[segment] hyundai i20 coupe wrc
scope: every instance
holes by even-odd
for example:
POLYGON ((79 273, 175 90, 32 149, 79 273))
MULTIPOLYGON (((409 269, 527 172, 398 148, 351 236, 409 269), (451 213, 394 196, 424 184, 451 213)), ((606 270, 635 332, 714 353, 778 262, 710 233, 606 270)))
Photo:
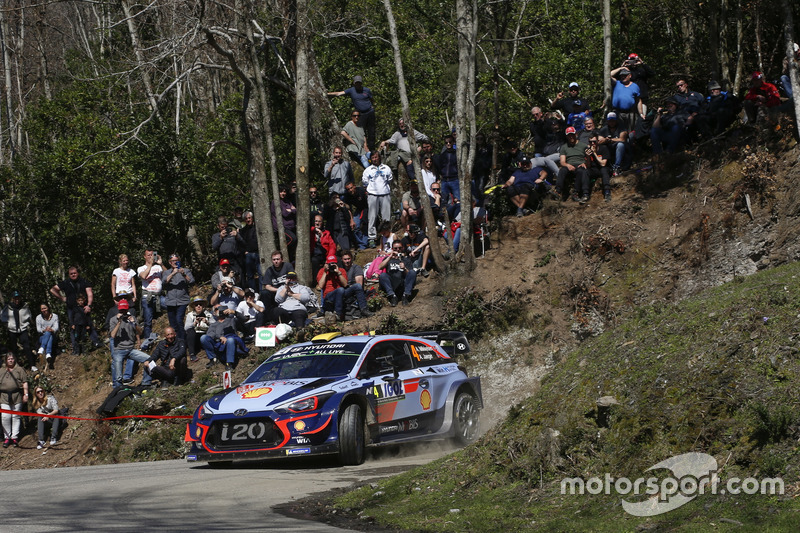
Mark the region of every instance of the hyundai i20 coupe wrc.
POLYGON ((212 466, 223 466, 236 460, 329 454, 336 454, 343 465, 363 464, 366 446, 448 438, 464 445, 477 439, 479 412, 483 408, 480 378, 468 376, 454 358, 469 351, 469 343, 462 332, 434 331, 400 335, 360 336, 320 336, 311 341, 282 348, 272 355, 239 385, 218 393, 199 406, 187 427, 185 440, 191 444, 188 461, 207 461, 212 466))

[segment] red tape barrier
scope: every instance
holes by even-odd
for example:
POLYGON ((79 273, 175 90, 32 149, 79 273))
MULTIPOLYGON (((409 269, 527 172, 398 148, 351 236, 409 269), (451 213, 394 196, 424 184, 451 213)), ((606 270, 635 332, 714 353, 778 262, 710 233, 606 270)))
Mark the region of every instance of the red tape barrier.
POLYGON ((157 419, 192 419, 192 415, 175 415, 171 416, 161 415, 128 415, 111 417, 95 418, 89 418, 75 417, 56 415, 44 415, 36 413, 0 409, 0 413, 23 416, 40 417, 60 419, 90 421, 101 421, 136 418, 157 419))

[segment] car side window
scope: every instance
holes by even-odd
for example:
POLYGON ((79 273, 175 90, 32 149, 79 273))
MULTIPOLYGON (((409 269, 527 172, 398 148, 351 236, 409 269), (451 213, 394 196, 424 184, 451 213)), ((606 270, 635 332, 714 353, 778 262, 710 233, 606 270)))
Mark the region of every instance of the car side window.
POLYGON ((421 342, 409 341, 409 350, 413 364, 417 367, 424 367, 442 364, 452 361, 446 359, 442 359, 438 353, 430 346, 421 342))
POLYGON ((397 341, 384 341, 378 343, 370 349, 360 370, 358 376, 362 378, 412 369, 412 365, 409 353, 405 342, 397 341))

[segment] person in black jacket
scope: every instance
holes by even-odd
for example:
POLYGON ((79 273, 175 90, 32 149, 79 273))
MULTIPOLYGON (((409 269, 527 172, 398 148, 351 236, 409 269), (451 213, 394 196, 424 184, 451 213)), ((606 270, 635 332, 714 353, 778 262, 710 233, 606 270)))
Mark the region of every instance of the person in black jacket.
POLYGON ((181 377, 185 376, 187 368, 187 362, 186 358, 187 350, 185 341, 177 337, 176 331, 171 327, 166 327, 164 331, 165 339, 157 344, 151 355, 150 370, 149 370, 152 377, 161 381, 162 387, 166 387, 179 384, 181 377))
POLYGON ((254 216, 251 211, 247 211, 243 214, 245 225, 239 232, 244 244, 245 255, 244 268, 245 273, 243 283, 246 288, 250 288, 255 291, 259 291, 259 254, 256 228, 254 222, 254 216))

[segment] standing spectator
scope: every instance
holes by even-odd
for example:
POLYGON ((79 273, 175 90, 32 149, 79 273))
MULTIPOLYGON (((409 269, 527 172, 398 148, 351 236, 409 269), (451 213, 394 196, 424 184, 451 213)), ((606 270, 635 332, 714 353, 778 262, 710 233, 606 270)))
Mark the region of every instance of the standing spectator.
POLYGON ((210 325, 214 322, 214 318, 211 312, 206 309, 206 300, 198 297, 191 301, 191 311, 187 313, 184 325, 185 336, 191 362, 197 361, 197 355, 199 351, 200 337, 207 332, 210 325))
MULTIPOLYGON (((397 151, 397 162, 392 161, 390 165, 392 167, 397 163, 399 168, 399 163, 405 164, 406 173, 409 179, 415 179, 415 173, 413 165, 413 160, 410 145, 408 138, 408 131, 403 118, 398 119, 398 128, 388 140, 381 142, 380 149, 383 150, 387 144, 395 146, 397 151)), ((417 130, 413 130, 413 135, 418 144, 423 141, 429 140, 427 136, 417 130)))
MULTIPOLYGON (((125 299, 129 307, 129 313, 136 320, 137 316, 135 307, 131 305, 130 295, 123 291, 119 291, 115 300, 115 305, 108 310, 105 321, 105 327, 106 331, 111 331, 110 323, 112 318, 116 316, 119 312, 118 302, 125 299)), ((131 359, 128 359, 125 364, 124 370, 122 378, 123 382, 131 382, 133 376, 136 372, 138 368, 138 363, 131 359)), ((114 338, 109 336, 109 349, 113 354, 114 346, 114 338)))
POLYGON ((95 348, 100 345, 98 336, 94 326, 91 311, 85 311, 89 308, 86 304, 86 296, 82 294, 77 296, 78 307, 74 310, 73 322, 70 327, 71 331, 73 355, 82 355, 82 343, 87 336, 95 348))
POLYGON ((608 166, 609 154, 606 146, 599 144, 599 137, 596 132, 589 140, 586 156, 587 174, 590 181, 599 177, 602 181, 604 198, 607 203, 611 201, 610 171, 608 166))
POLYGON ((236 228, 236 229, 241 230, 244 226, 244 218, 243 220, 244 208, 236 206, 233 210, 233 215, 230 219, 229 224, 236 228))
POLYGON ((260 270, 260 262, 257 233, 254 221, 254 214, 250 211, 244 211, 244 225, 240 232, 244 245, 245 256, 244 267, 244 281, 243 285, 256 291, 258 290, 260 270))
POLYGON ((640 95, 640 99, 642 103, 642 115, 647 115, 647 105, 649 101, 649 80, 655 76, 653 69, 643 61, 639 55, 632 52, 624 62, 622 66, 630 70, 632 75, 632 80, 639 87, 640 95))
POLYGON ((641 98, 641 92, 639 86, 632 81, 632 72, 625 66, 612 70, 610 74, 613 86, 612 91, 612 107, 622 128, 629 132, 636 128, 636 122, 638 118, 644 118, 643 104, 641 98))
MULTIPOLYGON (((79 269, 75 266, 70 266, 68 270, 68 278, 54 285, 50 290, 51 294, 66 304, 68 322, 70 326, 73 324, 73 318, 78 310, 77 299, 77 294, 84 294, 86 298, 86 303, 83 310, 83 314, 90 312, 93 304, 93 292, 91 283, 85 279, 79 276, 79 269)), ((95 344, 95 348, 101 346, 98 339, 95 344)), ((77 348, 73 342, 73 351, 77 348)))
POLYGON ((118 291, 123 290, 132 295, 132 301, 136 303, 137 297, 136 286, 134 282, 136 272, 129 267, 129 257, 125 254, 121 254, 118 259, 119 266, 112 272, 111 283, 111 288, 112 298, 116 298, 118 291))
POLYGON ((339 146, 334 147, 331 160, 327 162, 324 168, 324 176, 327 181, 329 195, 335 192, 340 195, 344 195, 347 184, 355 182, 352 167, 349 162, 343 158, 343 149, 339 146))
POLYGON ((381 163, 381 157, 380 152, 376 151, 371 154, 371 165, 363 172, 362 183, 368 195, 368 247, 373 248, 377 237, 376 220, 379 214, 383 221, 389 221, 391 214, 390 184, 393 179, 392 170, 386 165, 381 163))
POLYGON ((330 231, 325 228, 324 223, 323 215, 319 214, 314 217, 312 226, 310 230, 311 260, 312 272, 317 272, 329 254, 328 249, 333 250, 329 253, 335 253, 336 243, 330 231))
POLYGON ((228 259, 231 263, 233 270, 240 274, 243 272, 243 250, 244 242, 236 226, 232 225, 225 216, 219 216, 217 222, 218 232, 212 235, 212 249, 218 253, 218 259, 228 259))
POLYGON ((435 169, 433 156, 429 155, 425 155, 421 157, 421 162, 422 168, 421 173, 426 192, 427 192, 428 196, 433 196, 431 189, 432 184, 436 182, 438 178, 435 169))
POLYGON ((587 145, 578 141, 576 132, 574 128, 568 127, 566 131, 567 142, 562 147, 560 151, 560 161, 561 167, 559 170, 556 187, 557 193, 563 198, 568 191, 567 180, 571 178, 574 180, 574 191, 572 197, 574 201, 584 204, 588 201, 589 183, 588 176, 586 171, 585 156, 587 145))
POLYGON ((455 145, 455 139, 452 135, 448 135, 445 139, 445 145, 438 157, 438 166, 440 173, 442 193, 443 198, 449 205, 451 196, 454 204, 460 202, 460 191, 458 165, 458 160, 455 145))
POLYGON ((781 85, 782 85, 785 93, 790 100, 793 100, 793 95, 790 78, 790 69, 794 64, 794 68, 800 68, 800 45, 797 43, 793 43, 793 57, 790 63, 789 57, 784 57, 782 67, 781 85))
POLYGON ((566 124, 575 128, 577 132, 581 132, 585 126, 585 122, 588 118, 592 117, 592 113, 590 109, 583 109, 582 100, 578 99, 573 101, 573 108, 567 117, 566 124))
POLYGON ((32 352, 29 332, 33 326, 33 319, 27 303, 23 303, 21 295, 16 289, 12 294, 10 303, 4 307, 0 316, 0 321, 6 324, 9 333, 10 349, 18 359, 27 358, 29 367, 32 372, 37 372, 36 361, 36 357, 33 351, 32 352), (18 343, 23 347, 21 355, 18 350, 18 343))
POLYGON ((745 96, 744 107, 749 122, 755 123, 759 109, 769 110, 780 105, 780 96, 775 85, 764 81, 762 72, 754 71, 751 77, 750 88, 745 96))
POLYGON ((40 450, 45 447, 45 425, 51 422, 50 443, 51 447, 58 444, 58 435, 60 423, 60 418, 50 418, 59 415, 59 407, 56 399, 53 394, 49 394, 40 386, 35 386, 34 396, 31 401, 31 407, 33 411, 42 416, 38 416, 38 442, 37 449, 40 450))
POLYGON ((530 132, 534 142, 534 152, 536 157, 544 156, 544 148, 546 144, 547 135, 549 131, 549 127, 541 108, 536 106, 531 109, 532 118, 529 125, 530 132))
POLYGON ((53 349, 57 333, 59 329, 59 318, 57 314, 53 313, 48 303, 42 303, 40 306, 40 314, 36 318, 36 327, 39 334, 39 342, 40 346, 38 350, 38 354, 45 354, 45 358, 46 364, 52 368, 52 359, 53 349))
POLYGON ((279 306, 277 313, 278 320, 298 328, 304 327, 308 319, 308 311, 306 305, 312 300, 312 292, 310 288, 299 284, 296 272, 288 272, 286 276, 286 281, 277 291, 275 297, 275 301, 279 306))
POLYGON ((565 118, 571 113, 573 112, 575 99, 580 101, 579 110, 586 110, 590 109, 588 102, 579 96, 580 91, 580 87, 578 83, 573 81, 568 85, 568 94, 565 96, 563 92, 559 92, 556 98, 556 100, 551 103, 551 109, 556 110, 561 112, 565 118))
POLYGON ((376 120, 372 90, 363 86, 363 80, 359 74, 353 78, 353 86, 342 91, 334 92, 329 92, 327 96, 339 96, 346 95, 350 97, 354 108, 359 112, 362 118, 362 123, 366 133, 367 141, 369 146, 374 148, 376 136, 376 120))
POLYGON ((27 374, 22 367, 17 366, 16 356, 10 352, 5 355, 5 367, 0 373, 0 408, 7 412, 2 413, 2 424, 5 437, 3 447, 7 448, 11 445, 18 447, 19 432, 21 423, 21 415, 7 413, 11 411, 22 412, 24 404, 28 402, 28 391, 27 374))
POLYGON ((319 196, 317 186, 311 185, 309 189, 309 211, 311 215, 311 219, 313 220, 313 216, 318 213, 322 213, 324 208, 324 204, 319 196))
POLYGON ((413 289, 416 283, 417 274, 412 265, 412 258, 403 254, 403 244, 397 240, 392 243, 392 253, 386 256, 378 267, 382 269, 386 270, 379 275, 379 281, 381 288, 387 293, 391 307, 395 307, 398 303, 397 292, 403 291, 402 302, 403 305, 408 305, 412 295, 413 289))
POLYGON ((137 274, 142 284, 142 298, 141 305, 143 322, 144 322, 143 334, 145 339, 150 339, 152 332, 152 324, 154 316, 161 313, 161 299, 163 263, 160 255, 152 248, 147 247, 144 254, 145 264, 137 269, 137 274))
POLYGON ((187 349, 184 340, 177 337, 175 329, 171 327, 167 327, 164 331, 165 339, 159 342, 156 346, 151 355, 151 361, 149 371, 152 377, 159 380, 163 388, 179 384, 182 377, 186 375, 187 369, 186 353, 187 349))
POLYGON ((322 213, 325 221, 325 228, 330 232, 332 237, 336 244, 342 249, 348 249, 355 245, 355 239, 353 233, 355 226, 355 222, 350 211, 344 202, 340 199, 339 194, 334 192, 330 198, 322 213))
POLYGON ((351 158, 359 162, 366 169, 369 165, 370 152, 367 144, 366 135, 363 128, 359 124, 361 115, 359 111, 353 111, 351 115, 351 121, 347 122, 340 133, 347 143, 345 148, 351 158))
POLYGON ((352 182, 345 186, 346 192, 341 198, 349 208, 351 213, 354 224, 353 235, 359 249, 361 250, 365 249, 369 239, 363 234, 362 229, 363 223, 367 214, 368 203, 368 199, 366 191, 363 187, 358 187, 352 182))
POLYGON ((481 133, 477 133, 476 137, 475 154, 475 158, 472 171, 472 178, 478 193, 475 196, 483 197, 483 192, 489 181, 492 165, 493 152, 492 145, 487 143, 485 136, 481 133))
MULTIPOLYGON (((297 244, 296 225, 297 208, 289 199, 289 187, 285 185, 281 185, 279 189, 279 203, 284 231, 290 258, 294 256, 297 244)), ((278 225, 274 203, 270 203, 270 208, 273 226, 277 232, 278 225)))
POLYGON ((195 281, 190 269, 183 267, 180 256, 174 253, 170 255, 169 263, 171 268, 162 273, 162 281, 166 295, 166 301, 168 317, 170 325, 175 331, 179 331, 178 337, 185 341, 185 335, 183 327, 184 320, 187 307, 190 301, 189 292, 189 288, 195 281))
MULTIPOLYGON (((110 321, 111 328, 110 335, 114 341, 114 347, 112 351, 112 387, 131 384, 122 382, 123 360, 130 359, 140 363, 146 362, 150 359, 148 355, 135 347, 140 344, 140 330, 135 323, 135 319, 129 312, 129 302, 125 299, 121 299, 117 305, 119 312, 110 321)), ((145 386, 149 385, 152 379, 146 368, 141 384, 145 386)))

